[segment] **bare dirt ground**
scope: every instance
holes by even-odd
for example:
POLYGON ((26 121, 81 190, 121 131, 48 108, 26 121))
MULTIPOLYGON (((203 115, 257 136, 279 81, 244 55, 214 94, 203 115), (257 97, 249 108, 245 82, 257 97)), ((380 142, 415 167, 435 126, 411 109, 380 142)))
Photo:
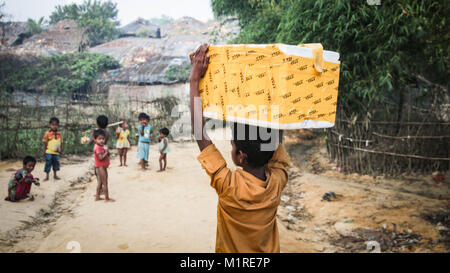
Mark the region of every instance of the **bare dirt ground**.
MULTIPOLYGON (((91 157, 73 156, 63 159, 61 175, 64 179, 59 181, 42 182, 40 187, 33 186, 32 191, 36 200, 16 203, 0 201, 0 252, 213 252, 215 243, 217 195, 209 185, 209 179, 195 158, 199 154, 196 142, 171 143, 171 151, 168 156, 168 171, 158 174, 157 146, 152 144, 150 154, 150 171, 142 172, 138 170, 135 146, 128 154, 128 167, 118 167, 118 157, 113 157, 109 171, 110 194, 116 203, 94 202, 96 180, 91 170, 91 157)), ((382 252, 448 252, 448 237, 449 179, 439 184, 427 177, 407 177, 401 180, 394 180, 356 175, 345 175, 333 169, 334 165, 326 160, 326 151, 321 140, 312 136, 310 140, 287 136, 286 143, 294 164, 290 171, 290 180, 283 194, 278 216, 282 252, 367 252, 367 241, 379 242, 382 252), (336 193, 327 201, 321 199, 326 192, 336 193)), ((20 162, 0 162, 0 188, 6 193, 8 178, 20 166, 20 162)), ((231 146, 228 140, 216 140, 223 132, 219 130, 211 135, 232 169, 231 146)), ((43 178, 43 164, 39 163, 34 172, 35 176, 43 178)))
MULTIPOLYGON (((449 231, 450 183, 449 174, 445 181, 438 183, 433 180, 431 175, 406 175, 401 179, 389 179, 382 176, 372 177, 367 175, 345 174, 338 171, 335 164, 329 161, 323 140, 306 132, 299 135, 286 136, 285 141, 293 162, 289 183, 284 193, 278 215, 286 227, 296 233, 296 239, 301 242, 304 248, 314 252, 368 252, 367 245, 369 241, 379 242, 381 252, 448 252, 450 248, 449 231), (324 195, 331 192, 337 196, 324 199, 324 195)), ((296 251, 289 246, 285 251, 296 251)))

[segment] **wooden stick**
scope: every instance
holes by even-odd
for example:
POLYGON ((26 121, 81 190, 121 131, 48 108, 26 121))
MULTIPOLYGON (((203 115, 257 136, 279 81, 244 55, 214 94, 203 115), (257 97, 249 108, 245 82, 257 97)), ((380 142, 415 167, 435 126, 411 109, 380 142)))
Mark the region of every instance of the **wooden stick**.
POLYGON ((122 124, 124 122, 122 121, 114 123, 111 124, 107 124, 109 125, 106 127, 111 127, 122 124))
MULTIPOLYGON (((410 125, 450 125, 450 123, 448 122, 400 122, 382 121, 370 121, 371 124, 391 124, 410 125)), ((352 124, 352 121, 344 119, 340 119, 336 118, 336 121, 338 121, 352 124)), ((357 123, 363 123, 365 122, 359 121, 354 122, 357 123)))
POLYGON ((373 132, 372 134, 376 135, 377 136, 385 138, 398 139, 437 139, 450 138, 450 135, 438 136, 401 136, 393 136, 385 135, 373 132))
POLYGON ((346 139, 352 142, 365 142, 363 143, 367 142, 370 143, 374 141, 372 140, 356 139, 354 139, 346 137, 345 136, 344 134, 340 134, 339 132, 332 130, 331 131, 331 132, 339 136, 342 135, 342 138, 346 139))
MULTIPOLYGON (((340 145, 340 147, 348 149, 358 150, 370 153, 384 154, 387 155, 403 157, 407 157, 420 159, 435 160, 450 161, 450 158, 441 158, 429 157, 414 155, 408 155, 395 153, 370 150, 359 148, 344 145, 340 145)), ((335 145, 336 147, 336 143, 331 145, 335 145)))

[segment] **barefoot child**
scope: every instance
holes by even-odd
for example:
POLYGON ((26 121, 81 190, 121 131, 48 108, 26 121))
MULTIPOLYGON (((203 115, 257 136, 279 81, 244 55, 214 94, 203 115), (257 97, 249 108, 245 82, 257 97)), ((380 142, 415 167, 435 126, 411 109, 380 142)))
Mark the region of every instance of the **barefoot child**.
POLYGON ((129 138, 130 132, 128 129, 128 123, 125 119, 119 126, 116 131, 116 136, 117 140, 116 147, 118 149, 120 158, 120 165, 118 166, 127 166, 126 162, 127 158, 127 152, 130 147, 130 140, 129 138))
POLYGON ((290 161, 284 147, 281 143, 282 131, 273 130, 235 123, 233 127, 232 154, 233 163, 242 168, 233 172, 228 168, 225 160, 219 151, 207 136, 204 127, 203 113, 199 91, 199 81, 204 75, 208 66, 209 58, 206 54, 209 46, 205 44, 198 48, 196 52, 190 55, 192 69, 190 79, 191 120, 201 153, 197 158, 211 179, 211 185, 216 191, 219 197, 217 211, 216 252, 280 252, 279 239, 277 224, 277 208, 280 202, 281 193, 288 180, 287 167, 290 161), (267 135, 263 137, 262 133, 266 129, 270 137, 267 141, 267 135))
POLYGON ((137 157, 140 161, 141 170, 146 170, 146 162, 148 162, 149 148, 152 136, 152 126, 148 124, 150 119, 148 115, 144 113, 140 113, 138 117, 139 122, 138 131, 139 138, 138 143, 138 148, 137 157))
POLYGON ((60 169, 60 165, 59 160, 62 153, 62 142, 63 142, 60 131, 58 130, 59 126, 59 119, 55 117, 52 117, 49 122, 49 127, 50 127, 49 131, 45 134, 43 139, 44 145, 45 166, 44 170, 46 174, 44 181, 49 181, 49 174, 52 167, 54 172, 54 179, 57 180, 61 179, 57 175, 57 173, 60 169))
MULTIPOLYGON (((95 140, 94 135, 95 130, 100 130, 104 131, 105 135, 105 145, 107 148, 107 144, 110 137, 110 133, 107 131, 107 127, 109 122, 108 117, 104 115, 99 115, 96 120, 98 128, 97 129, 93 129, 91 133, 90 139, 88 143, 89 144, 95 144, 95 140)), ((103 194, 103 190, 101 185, 101 191, 100 189, 101 194, 103 194)))
POLYGON ((31 188, 33 182, 36 186, 40 186, 39 180, 38 178, 34 178, 32 174, 31 174, 34 169, 36 163, 36 159, 30 156, 26 156, 23 160, 23 168, 18 170, 11 179, 8 184, 8 196, 4 199, 7 201, 16 202, 29 197, 30 202, 34 200, 34 197, 29 195, 31 188))
POLYGON ((104 130, 100 129, 94 131, 94 138, 95 144, 94 149, 95 171, 97 176, 98 184, 96 192, 96 197, 95 201, 104 200, 100 196, 100 192, 103 188, 104 195, 107 202, 114 202, 115 200, 109 198, 108 181, 108 174, 107 169, 110 164, 110 160, 109 158, 110 154, 107 146, 105 142, 106 135, 104 130))
POLYGON ((170 151, 168 143, 169 143, 168 136, 170 132, 169 133, 169 129, 165 128, 162 128, 160 131, 159 142, 160 140, 159 148, 160 156, 159 160, 160 166, 160 170, 157 172, 160 172, 165 171, 167 163, 167 153, 170 151), (163 165, 163 161, 164 163, 164 168, 163 165))

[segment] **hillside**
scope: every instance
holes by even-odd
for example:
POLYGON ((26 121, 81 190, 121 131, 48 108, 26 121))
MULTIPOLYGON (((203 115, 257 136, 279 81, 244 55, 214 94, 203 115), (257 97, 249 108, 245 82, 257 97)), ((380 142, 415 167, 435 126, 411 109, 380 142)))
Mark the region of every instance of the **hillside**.
POLYGON ((90 48, 87 43, 84 30, 79 28, 73 20, 63 20, 54 25, 50 26, 48 30, 40 34, 31 36, 27 33, 23 22, 9 23, 4 32, 0 29, 0 36, 6 36, 2 41, 1 54, 9 54, 27 57, 51 56, 61 54, 73 53, 82 51, 105 54, 113 57, 121 64, 121 68, 104 74, 101 81, 113 83, 164 84, 170 84, 184 80, 183 78, 177 79, 168 79, 166 73, 170 67, 182 66, 184 70, 188 64, 188 59, 187 55, 202 43, 211 42, 225 43, 225 39, 220 41, 217 37, 228 37, 227 41, 239 32, 237 20, 229 19, 204 23, 191 17, 183 17, 160 27, 155 25, 141 18, 130 24, 119 29, 121 38, 90 48), (148 30, 149 34, 147 38, 143 38, 139 31, 143 29, 148 30), (154 38, 159 29, 161 38, 154 38))

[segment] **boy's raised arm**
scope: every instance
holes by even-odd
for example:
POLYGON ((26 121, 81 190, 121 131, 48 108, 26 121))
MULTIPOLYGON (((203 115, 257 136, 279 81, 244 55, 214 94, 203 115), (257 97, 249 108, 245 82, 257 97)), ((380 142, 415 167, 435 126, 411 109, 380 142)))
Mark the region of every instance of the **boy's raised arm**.
POLYGON ((94 129, 91 131, 90 138, 87 144, 89 144, 89 145, 93 143, 94 143, 95 139, 94 138, 94 133, 95 129, 94 129))
POLYGON ((203 44, 194 52, 189 55, 191 63, 190 88, 190 98, 191 120, 192 127, 194 131, 194 136, 196 139, 199 147, 202 152, 207 146, 212 145, 212 141, 209 138, 204 130, 204 120, 201 99, 199 93, 199 84, 200 80, 204 75, 208 67, 209 61, 209 55, 206 54, 208 50, 209 44, 203 44))
POLYGON ((269 167, 285 168, 289 165, 291 164, 289 156, 287 153, 283 144, 283 130, 279 130, 279 142, 278 146, 269 162, 269 167))

